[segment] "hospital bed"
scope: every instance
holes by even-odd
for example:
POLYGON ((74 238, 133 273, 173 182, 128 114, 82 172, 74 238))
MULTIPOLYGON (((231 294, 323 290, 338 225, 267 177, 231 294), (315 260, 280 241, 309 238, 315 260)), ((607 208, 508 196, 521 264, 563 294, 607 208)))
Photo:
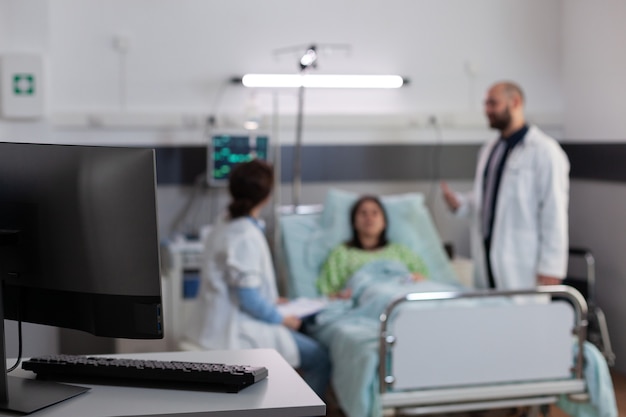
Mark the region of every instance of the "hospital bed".
MULTIPOLYGON (((583 353, 586 349, 587 306, 585 300, 575 289, 565 286, 541 287, 537 290, 512 292, 470 291, 459 284, 421 195, 417 193, 382 197, 389 219, 388 236, 391 241, 403 243, 421 255, 428 267, 431 287, 424 292, 410 292, 391 299, 378 319, 358 318, 333 332, 319 333, 329 346, 333 367, 332 384, 340 406, 349 417, 381 416, 384 410, 415 414, 426 414, 551 404, 566 398, 576 401, 588 401, 587 386, 583 376, 583 353), (447 290, 436 291, 438 284, 447 290)), ((288 293, 290 297, 319 297, 314 281, 330 250, 350 236, 349 209, 357 195, 339 190, 330 190, 322 210, 287 211, 280 216, 281 259, 287 272, 288 293)), ((326 321, 335 323, 337 316, 326 321)))

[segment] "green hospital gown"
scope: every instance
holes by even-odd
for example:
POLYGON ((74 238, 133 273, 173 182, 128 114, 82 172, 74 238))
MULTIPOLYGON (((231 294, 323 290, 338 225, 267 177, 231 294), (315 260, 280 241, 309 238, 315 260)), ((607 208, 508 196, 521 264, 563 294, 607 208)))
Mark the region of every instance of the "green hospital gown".
POLYGON ((356 271, 369 262, 377 260, 396 260, 405 264, 410 272, 427 276, 427 270, 426 266, 420 257, 405 246, 400 244, 390 243, 384 247, 373 251, 360 249, 341 244, 332 251, 322 268, 321 273, 317 281, 317 286, 320 292, 326 295, 335 294, 341 291, 349 279, 356 271))

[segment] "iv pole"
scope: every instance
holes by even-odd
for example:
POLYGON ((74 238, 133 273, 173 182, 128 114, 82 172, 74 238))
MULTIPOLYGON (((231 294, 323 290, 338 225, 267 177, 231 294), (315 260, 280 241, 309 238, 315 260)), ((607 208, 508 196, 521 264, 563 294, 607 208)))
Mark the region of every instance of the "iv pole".
POLYGON ((300 85, 298 95, 298 110, 296 122, 296 140, 294 149, 293 168, 292 197, 292 201, 293 207, 296 212, 299 205, 300 205, 302 177, 301 172, 302 133, 303 129, 303 113, 304 95, 305 87, 300 85))
MULTIPOLYGON (((304 100, 305 86, 301 84, 298 91, 298 103, 296 125, 296 137, 294 150, 293 167, 292 198, 293 209, 296 213, 300 203, 301 195, 302 171, 301 166, 302 138, 303 126, 304 100)), ((302 75, 311 67, 315 68, 317 63, 317 49, 315 45, 311 45, 301 58, 299 63, 300 67, 300 74, 302 75)))

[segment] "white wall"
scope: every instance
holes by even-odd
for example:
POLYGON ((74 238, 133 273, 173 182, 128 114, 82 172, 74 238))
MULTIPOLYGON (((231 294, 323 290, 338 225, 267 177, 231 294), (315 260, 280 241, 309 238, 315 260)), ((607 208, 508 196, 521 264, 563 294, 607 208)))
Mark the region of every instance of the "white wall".
POLYGON ((626 294, 626 260, 624 256, 624 248, 626 248, 626 228, 624 224, 624 214, 626 210, 626 185, 594 181, 573 181, 571 189, 570 220, 570 241, 571 245, 590 249, 596 261, 597 282, 596 287, 597 303, 605 313, 616 358, 616 368, 622 372, 626 372, 626 335, 622 329, 626 318, 626 308, 624 302, 624 294, 626 294))
POLYGON ((626 94, 626 50, 623 46, 623 41, 626 37, 626 27, 623 22, 626 17, 626 3, 618 0, 608 0, 600 2, 563 1, 563 52, 564 112, 565 132, 568 140, 595 141, 603 142, 608 141, 624 142, 626 138, 626 121, 623 98, 626 94))
POLYGON ((3 0, 0 4, 0 50, 4 51, 7 49, 8 41, 8 30, 9 8, 9 3, 3 0))
MULTIPOLYGON (((185 109, 204 111, 213 103, 212 97, 222 81, 247 72, 296 71, 299 51, 276 58, 272 52, 279 48, 312 43, 347 43, 353 48, 349 56, 339 53, 320 57, 320 72, 400 73, 413 81, 412 88, 387 92, 342 92, 334 94, 331 102, 325 92, 308 92, 307 109, 311 112, 391 112, 409 109, 439 110, 468 110, 468 83, 464 65, 469 59, 478 69, 476 84, 480 94, 486 84, 500 77, 512 77, 527 85, 539 108, 560 110, 559 70, 558 5, 554 3, 518 1, 503 3, 491 0, 465 2, 461 0, 427 1, 396 0, 384 2, 343 1, 338 3, 328 0, 306 3, 281 0, 214 2, 198 0, 154 0, 114 1, 59 0, 50 3, 50 36, 52 89, 55 99, 53 110, 118 109, 120 104, 118 91, 119 57, 112 45, 114 36, 123 35, 130 41, 127 63, 128 90, 127 103, 128 108, 178 111, 185 109), (532 21, 533 31, 526 30, 532 21)), ((238 109, 244 102, 225 98, 223 106, 238 109)))
MULTIPOLYGON (((348 0, 340 3, 327 0, 305 3, 285 0, 213 2, 201 0, 24 0, 1 0, 13 23, 27 21, 34 12, 36 24, 12 25, 7 29, 11 42, 5 49, 43 50, 47 64, 48 120, 54 125, 49 129, 29 130, 21 124, 3 122, 5 132, 14 138, 29 137, 56 142, 126 142, 134 140, 164 143, 198 141, 201 136, 199 122, 209 114, 242 114, 250 90, 223 85, 230 77, 248 72, 296 72, 299 50, 275 57, 275 49, 298 45, 343 43, 351 45, 351 53, 322 53, 318 72, 398 73, 412 80, 407 88, 388 91, 307 91, 305 109, 307 116, 324 115, 395 115, 436 114, 447 124, 472 128, 462 132, 456 140, 481 141, 486 133, 484 129, 478 135, 472 130, 485 124, 480 114, 483 91, 492 82, 505 77, 520 81, 527 91, 529 112, 541 119, 559 120, 562 110, 560 75, 560 2, 476 0, 471 2, 460 0, 393 0, 385 2, 348 0), (67 129, 69 123, 88 125, 85 114, 101 115, 122 112, 134 115, 147 113, 162 121, 176 115, 183 117, 186 129, 115 129, 103 132, 96 129, 67 129), (122 56, 112 45, 117 35, 129 39, 129 52, 122 56)), ((315 135, 304 132, 308 144, 343 131, 340 140, 358 141, 345 130, 363 124, 363 117, 343 123, 340 129, 315 135)), ((296 92, 286 92, 279 97, 279 112, 283 116, 296 113, 296 92)), ((272 95, 259 92, 257 98, 263 114, 272 112, 272 95)), ((406 129, 425 122, 425 118, 391 122, 406 129)), ((394 140, 389 134, 369 139, 375 141, 394 140)), ((291 132, 282 139, 292 141, 291 132)), ((411 139, 425 136, 412 134, 411 139)))
POLYGON ((0 22, 2 26, 0 29, 0 46, 2 52, 24 52, 43 53, 47 51, 48 47, 47 37, 49 32, 49 9, 47 0, 26 0, 22 1, 6 0, 0 1, 0 22))
MULTIPOLYGON (((563 15, 563 34, 564 129, 567 140, 590 142, 615 142, 624 143, 626 139, 626 122, 623 99, 626 94, 626 50, 623 46, 623 41, 626 37, 626 2, 614 0, 607 0, 602 2, 562 1, 563 15)), ((626 305, 623 300, 626 289, 626 262, 623 255, 626 232, 624 217, 626 210, 626 188, 624 184, 593 181, 573 181, 571 189, 570 226, 572 244, 590 247, 597 259, 598 287, 597 295, 600 307, 605 308, 617 359, 616 368, 626 373, 626 335, 621 327, 626 319, 626 305)), ((624 169, 617 165, 614 169, 624 169)))
MULTIPOLYGON (((179 111, 205 111, 211 108, 216 90, 222 81, 247 72, 296 72, 299 51, 276 58, 272 52, 278 48, 315 43, 347 43, 353 48, 348 56, 340 52, 320 57, 319 72, 399 73, 413 80, 410 88, 376 93, 360 91, 342 92, 312 91, 307 93, 307 110, 312 113, 402 112, 408 110, 480 110, 480 99, 487 84, 500 77, 510 77, 526 84, 535 109, 560 111, 558 2, 477 0, 470 3, 462 0, 430 1, 395 0, 384 2, 351 0, 339 2, 328 0, 306 3, 283 0, 212 2, 200 0, 135 0, 131 1, 55 0, 50 5, 51 94, 55 97, 51 111, 97 109, 119 110, 119 56, 112 46, 114 36, 123 35, 129 39, 130 47, 127 56, 127 105, 129 109, 179 111), (469 98, 470 84, 465 68, 468 61, 476 68, 476 92, 469 98)), ((229 91, 221 107, 238 110, 244 104, 239 95, 229 91)))

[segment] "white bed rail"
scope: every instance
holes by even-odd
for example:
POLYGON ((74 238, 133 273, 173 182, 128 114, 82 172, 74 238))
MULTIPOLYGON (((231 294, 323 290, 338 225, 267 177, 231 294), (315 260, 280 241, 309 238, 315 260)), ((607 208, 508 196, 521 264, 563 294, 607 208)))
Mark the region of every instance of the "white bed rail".
MULTIPOLYGON (((556 286, 543 286, 533 290, 503 291, 446 292, 412 293, 398 298, 391 302, 380 317, 379 382, 384 407, 404 408, 418 405, 432 410, 439 405, 466 402, 466 407, 476 406, 481 401, 496 403, 516 398, 517 404, 522 404, 524 399, 546 403, 554 402, 558 394, 569 394, 573 400, 586 401, 585 386, 583 379, 583 344, 586 338, 587 318, 587 303, 580 293, 571 287, 560 285, 556 286), (409 309, 397 314, 397 320, 405 313, 404 335, 413 332, 407 336, 415 348, 407 351, 407 343, 403 343, 403 359, 394 376, 392 350, 400 345, 389 318, 405 303, 495 297, 514 297, 515 301, 523 297, 539 297, 546 299, 553 296, 569 301, 573 308, 563 303, 515 303, 507 304, 521 307, 513 314, 530 314, 534 324, 539 322, 542 328, 548 320, 541 320, 545 315, 558 316, 554 325, 548 323, 544 329, 538 329, 539 337, 543 334, 551 335, 555 328, 560 334, 558 341, 560 354, 553 354, 550 349, 536 348, 517 364, 504 364, 498 357, 493 368, 504 367, 508 369, 527 363, 534 365, 534 356, 547 356, 548 367, 554 368, 551 362, 558 355, 558 376, 553 369, 545 371, 539 364, 538 374, 547 375, 552 372, 555 376, 554 380, 532 380, 533 371, 523 370, 522 383, 508 385, 499 381, 488 382, 489 376, 479 375, 474 383, 445 385, 446 379, 442 379, 422 355, 421 345, 430 343, 430 347, 425 347, 426 351, 438 348, 437 342, 430 342, 425 339, 429 336, 421 333, 424 328, 421 323, 441 316, 439 323, 450 323, 449 309, 409 309), (571 334, 569 328, 578 339, 578 353, 571 370, 571 334), (414 382, 407 372, 426 373, 419 382, 414 382), (426 387, 425 382, 437 381, 434 387, 426 387), (556 306, 556 310, 546 310, 550 306, 556 306)), ((504 323, 510 323, 506 305, 499 309, 476 313, 474 308, 456 309, 456 314, 461 314, 466 327, 458 333, 479 336, 473 321, 478 317, 487 317, 495 312, 504 323)), ((461 349, 466 348, 464 336, 456 335, 461 349)), ((519 352, 525 355, 532 342, 526 341, 527 345, 521 346, 519 352)), ((504 342, 503 347, 509 346, 513 343, 521 343, 517 340, 504 342)), ((479 355, 468 352, 467 362, 479 355)), ((441 334, 450 330, 439 327, 437 331, 441 334)), ((484 373, 489 374, 492 370, 486 365, 484 373)), ((519 330, 512 321, 512 332, 519 330)), ((495 353, 500 349, 499 345, 491 348, 495 353)), ((444 336, 444 340, 451 341, 453 336, 444 336)), ((443 367, 455 365, 443 363, 443 367)))

